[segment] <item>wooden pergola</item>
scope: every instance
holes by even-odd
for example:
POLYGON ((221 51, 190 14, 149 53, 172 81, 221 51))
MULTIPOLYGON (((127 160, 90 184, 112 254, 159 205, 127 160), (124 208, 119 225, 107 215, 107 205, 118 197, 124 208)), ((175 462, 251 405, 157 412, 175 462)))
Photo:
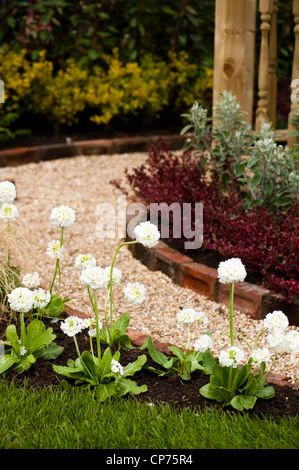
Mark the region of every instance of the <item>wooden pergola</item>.
MULTIPOLYGON (((247 120, 256 130, 260 130, 262 123, 271 122, 275 130, 276 116, 277 82, 276 72, 277 54, 277 16, 279 12, 279 0, 216 0, 215 23, 214 81, 213 98, 213 107, 219 99, 219 93, 225 90, 231 91, 237 98, 243 110, 247 112, 247 120), (255 121, 253 124, 254 69, 255 55, 255 42, 257 34, 260 34, 261 40, 258 74, 258 100, 255 121), (260 14, 260 31, 256 31, 256 14, 260 14)), ((291 86, 298 79, 297 86, 299 90, 299 0, 293 0, 294 27, 295 39, 292 77, 290 77, 290 111, 287 131, 277 131, 291 148, 298 141, 298 137, 289 137, 288 133, 295 130, 291 120, 291 116, 299 106, 296 100, 291 101, 291 95, 293 90, 291 86)))

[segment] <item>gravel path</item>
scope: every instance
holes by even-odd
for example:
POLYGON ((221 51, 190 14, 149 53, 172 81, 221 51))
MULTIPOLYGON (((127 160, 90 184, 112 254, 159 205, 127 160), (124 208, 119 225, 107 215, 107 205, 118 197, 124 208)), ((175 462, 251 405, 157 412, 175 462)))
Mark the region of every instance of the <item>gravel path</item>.
MULTIPOLYGON (((69 306, 88 313, 92 312, 86 290, 81 284, 79 271, 74 266, 75 257, 82 253, 90 253, 96 257, 99 266, 105 267, 111 264, 113 254, 120 240, 114 237, 104 239, 98 238, 99 218, 99 208, 108 203, 114 207, 117 215, 118 192, 110 183, 111 179, 124 177, 124 168, 133 168, 146 159, 146 153, 134 153, 134 154, 82 156, 28 164, 22 166, 0 168, 0 180, 14 180, 17 190, 17 204, 19 211, 18 226, 27 233, 32 251, 27 268, 39 272, 43 287, 49 289, 54 270, 54 260, 46 256, 46 249, 49 241, 60 237, 59 230, 50 223, 49 216, 52 208, 62 203, 73 208, 76 213, 76 222, 70 227, 65 229, 64 242, 64 252, 61 260, 62 278, 60 295, 73 298, 69 306)), ((114 298, 119 315, 126 311, 130 314, 131 320, 129 327, 143 333, 148 334, 161 341, 179 345, 185 344, 187 339, 186 328, 177 324, 176 315, 179 307, 192 307, 205 311, 209 320, 207 327, 215 337, 229 329, 228 310, 225 306, 212 302, 188 289, 177 286, 163 273, 150 271, 137 260, 133 258, 127 248, 123 246, 117 257, 116 265, 122 272, 123 283, 139 281, 147 286, 147 298, 143 304, 132 307, 125 301, 120 287, 114 288, 114 298)), ((287 376, 290 382, 299 382, 299 373, 298 369, 299 357, 281 352, 272 371, 287 376)), ((242 313, 235 312, 235 327, 249 342, 253 342, 262 327, 262 322, 254 320, 242 313)), ((227 335, 214 344, 212 352, 216 354, 222 349, 229 346, 229 336, 227 335)), ((100 311, 104 303, 104 293, 100 292, 99 297, 100 311)), ((246 350, 245 343, 236 339, 235 344, 246 350)), ((261 339, 259 346, 266 346, 265 338, 261 339)), ((196 331, 192 330, 192 342, 196 337, 196 331)), ((290 327, 299 330, 298 327, 290 327)))

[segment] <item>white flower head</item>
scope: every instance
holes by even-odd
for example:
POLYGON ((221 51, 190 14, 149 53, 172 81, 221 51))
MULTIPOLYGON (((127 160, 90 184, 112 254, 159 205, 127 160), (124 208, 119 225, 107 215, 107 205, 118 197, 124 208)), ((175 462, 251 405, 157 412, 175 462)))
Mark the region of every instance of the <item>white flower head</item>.
POLYGON ((87 268, 96 266, 96 260, 92 255, 88 254, 81 254, 77 256, 75 260, 75 265, 78 269, 82 270, 87 269, 87 268))
POLYGON ((239 348, 234 346, 232 346, 226 350, 221 351, 219 357, 219 364, 222 366, 230 367, 231 366, 234 368, 236 368, 240 362, 244 359, 244 355, 243 351, 239 348))
POLYGON ((90 287, 93 289, 101 289, 107 286, 107 280, 104 269, 101 268, 96 266, 94 266, 83 270, 80 278, 82 283, 86 286, 90 287))
POLYGON ((86 328, 86 327, 81 318, 77 316, 70 316, 64 320, 61 324, 61 328, 64 333, 71 337, 74 336, 82 331, 82 330, 86 328))
POLYGON ((182 324, 189 324, 195 321, 195 319, 196 311, 192 308, 184 308, 186 309, 181 309, 177 314, 177 321, 182 324))
POLYGON ((64 246, 60 247, 60 241, 56 240, 53 240, 49 242, 48 245, 46 252, 47 255, 54 259, 60 259, 63 252, 63 247, 64 246))
POLYGON ((14 204, 12 204, 4 203, 0 209, 0 218, 3 220, 11 221, 16 219, 18 216, 19 215, 18 212, 17 206, 14 204))
POLYGON ((24 275, 22 282, 23 285, 28 288, 35 288, 39 286, 40 285, 40 281, 39 274, 36 272, 32 273, 28 273, 24 275))
MULTIPOLYGON (((112 281, 120 283, 121 282, 122 274, 121 270, 117 269, 119 268, 114 267, 113 269, 112 276, 112 281)), ((104 273, 106 277, 107 283, 108 285, 110 281, 111 267, 107 267, 105 268, 104 269, 104 273)))
POLYGON ((202 322, 204 324, 208 323, 208 318, 206 313, 202 311, 195 311, 194 314, 194 320, 200 322, 202 322))
POLYGON ((45 289, 40 288, 38 289, 36 289, 33 291, 34 295, 34 299, 33 306, 36 308, 41 308, 46 307, 49 303, 51 299, 51 295, 50 292, 43 290, 45 289))
POLYGON ((127 300, 133 305, 141 303, 145 300, 146 293, 146 289, 145 286, 141 283, 137 282, 135 283, 128 283, 126 287, 124 289, 124 295, 127 300))
POLYGON ((218 268, 218 272, 219 282, 224 284, 236 282, 243 282, 246 276, 246 270, 242 262, 239 258, 232 258, 225 261, 220 262, 218 268))
POLYGON ((26 313, 30 311, 33 306, 34 299, 34 295, 32 291, 29 289, 25 287, 19 287, 12 290, 12 292, 6 297, 8 297, 8 301, 12 310, 13 310, 20 313, 26 313))
POLYGON ((53 208, 50 215, 50 219, 55 226, 66 227, 72 225, 75 220, 75 213, 73 209, 65 205, 60 205, 54 208, 53 208))
POLYGON ((289 330, 285 335, 285 346, 286 350, 292 354, 299 354, 299 332, 295 330, 289 330))
POLYGON ((202 336, 195 341, 193 347, 195 351, 204 352, 208 349, 211 349, 213 345, 213 341, 211 337, 207 334, 203 334, 202 336))
POLYGON ((16 197, 16 190, 15 186, 12 182, 8 181, 3 181, 1 182, 0 183, 0 203, 4 203, 11 204, 13 203, 16 197))
POLYGON ((262 347, 264 348, 256 348, 253 352, 251 356, 254 364, 259 365, 263 362, 267 363, 268 362, 270 361, 270 353, 268 349, 269 348, 262 347))
POLYGON ((267 337, 267 341, 270 347, 271 347, 276 351, 278 351, 284 348, 285 346, 285 336, 283 332, 279 332, 275 331, 273 334, 269 334, 267 337))
POLYGON ((287 316, 281 311, 277 311, 277 310, 270 313, 268 313, 265 318, 263 323, 266 328, 271 332, 275 333, 284 332, 288 326, 289 322, 287 316))
POLYGON ((157 227, 153 224, 148 221, 141 223, 135 227, 134 232, 137 241, 146 247, 151 248, 155 246, 158 242, 160 237, 160 233, 157 227))
POLYGON ((21 356, 26 354, 27 352, 26 348, 24 347, 26 346, 21 346, 20 351, 21 356))
POLYGON ((120 373, 122 376, 124 372, 123 369, 123 368, 120 363, 113 359, 112 358, 111 365, 111 371, 114 373, 120 373))

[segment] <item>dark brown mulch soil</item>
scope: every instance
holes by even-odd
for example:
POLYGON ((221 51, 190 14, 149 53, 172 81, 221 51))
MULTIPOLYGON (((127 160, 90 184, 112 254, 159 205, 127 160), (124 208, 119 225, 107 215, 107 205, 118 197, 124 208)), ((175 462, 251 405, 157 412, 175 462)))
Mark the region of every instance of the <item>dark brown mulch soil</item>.
MULTIPOLYGON (((209 377, 199 371, 194 372, 190 381, 183 381, 176 375, 164 378, 144 369, 132 376, 138 385, 147 384, 148 391, 137 396, 140 401, 148 403, 167 403, 177 409, 189 407, 199 410, 207 408, 222 409, 221 405, 211 400, 207 400, 199 394, 199 388, 209 382, 209 377)), ((269 400, 258 400, 253 410, 245 411, 245 413, 262 417, 266 415, 278 419, 282 417, 294 417, 299 415, 299 391, 291 387, 272 384, 275 390, 275 396, 269 400)), ((38 360, 26 373, 18 375, 12 372, 4 379, 22 385, 25 381, 29 386, 49 388, 59 386, 60 380, 64 378, 53 371, 53 361, 38 360)), ((56 365, 66 365, 69 358, 75 360, 77 356, 73 339, 64 334, 60 328, 60 322, 50 324, 57 336, 55 342, 65 348, 62 353, 55 361, 56 365)), ((120 359, 122 365, 132 362, 141 354, 147 354, 147 365, 157 366, 151 359, 146 350, 141 351, 138 347, 131 349, 122 349, 120 359)), ((89 339, 82 332, 77 338, 80 351, 89 350, 89 339)), ((238 413, 232 407, 226 407, 225 410, 231 413, 238 413)), ((0 338, 3 334, 3 324, 0 323, 0 338)))

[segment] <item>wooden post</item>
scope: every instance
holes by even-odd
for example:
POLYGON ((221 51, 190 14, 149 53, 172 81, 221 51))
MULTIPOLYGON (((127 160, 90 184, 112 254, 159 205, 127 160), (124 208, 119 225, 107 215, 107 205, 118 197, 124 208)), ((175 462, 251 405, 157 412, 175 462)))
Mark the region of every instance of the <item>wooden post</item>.
POLYGON ((255 31, 256 17, 256 0, 216 0, 214 70, 213 106, 215 107, 220 98, 219 94, 225 90, 230 91, 235 95, 240 103, 243 110, 247 112, 247 122, 252 125, 253 97, 254 72, 255 31))
MULTIPOLYGON (((292 83, 294 83, 294 87, 293 92, 299 89, 299 0, 293 0, 293 10, 295 25, 294 29, 295 37, 295 42, 293 62, 292 77, 292 83), (297 83, 293 81, 298 80, 297 83)), ((291 101, 291 107, 289 117, 288 128, 288 132, 293 132, 298 130, 291 121, 292 116, 299 106, 298 100, 299 98, 299 91, 292 96, 291 101)), ((296 143, 299 143, 299 136, 289 136, 288 139, 288 144, 289 148, 293 148, 296 143)), ((292 90, 290 90, 290 95, 291 97, 292 90)))
POLYGON ((275 129, 276 127, 276 120, 277 98, 277 76, 276 72, 277 58, 277 18, 278 6, 279 0, 273 0, 273 8, 271 24, 270 37, 269 65, 269 119, 272 124, 272 128, 275 129))
POLYGON ((270 50, 269 37, 271 26, 271 17, 273 9, 273 0, 260 0, 260 4, 259 8, 261 15, 261 44, 259 65, 258 96, 259 97, 256 115, 256 130, 260 131, 262 124, 270 121, 269 104, 269 70, 270 50))

